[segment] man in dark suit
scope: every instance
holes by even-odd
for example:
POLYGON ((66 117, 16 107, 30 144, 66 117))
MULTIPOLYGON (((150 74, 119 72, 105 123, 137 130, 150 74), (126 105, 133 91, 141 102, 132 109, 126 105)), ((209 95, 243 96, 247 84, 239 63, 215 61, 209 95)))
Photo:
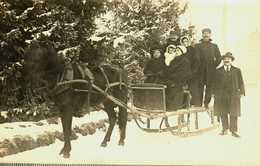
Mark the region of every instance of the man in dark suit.
POLYGON ((212 43, 211 36, 211 30, 208 28, 206 28, 202 30, 202 38, 199 43, 195 45, 195 56, 199 58, 200 60, 200 66, 198 70, 198 76, 199 74, 198 83, 199 81, 198 86, 199 92, 198 99, 192 99, 197 103, 194 105, 198 106, 202 106, 203 101, 203 97, 204 97, 204 104, 205 108, 208 108, 208 104, 210 103, 212 91, 212 87, 214 76, 216 71, 216 67, 220 64, 221 60, 221 55, 218 47, 217 44, 212 43), (205 98, 203 95, 204 91, 204 86, 205 88, 205 98))
POLYGON ((237 133, 238 128, 237 126, 237 122, 238 118, 240 115, 240 97, 245 95, 244 83, 243 80, 241 72, 239 68, 232 66, 232 62, 235 58, 231 55, 233 54, 229 52, 222 56, 222 58, 224 65, 218 69, 217 69, 215 77, 214 85, 213 90, 213 96, 215 97, 214 106, 214 114, 221 117, 222 125, 222 131, 219 135, 225 135, 228 133, 228 129, 229 129, 234 137, 240 137, 237 133))

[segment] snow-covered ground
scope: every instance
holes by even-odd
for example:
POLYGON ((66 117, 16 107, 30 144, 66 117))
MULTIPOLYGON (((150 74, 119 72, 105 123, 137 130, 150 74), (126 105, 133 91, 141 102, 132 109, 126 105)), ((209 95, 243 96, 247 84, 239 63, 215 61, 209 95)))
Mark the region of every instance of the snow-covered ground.
MULTIPOLYGON (((93 135, 81 136, 76 140, 72 142, 72 150, 70 159, 64 159, 60 156, 58 154, 63 145, 64 144, 56 139, 56 143, 46 147, 43 147, 13 155, 4 157, 0 159, 0 162, 11 162, 58 163, 100 163, 107 164, 111 163, 118 164, 212 164, 223 164, 228 165, 232 164, 253 165, 251 164, 260 165, 260 160, 259 156, 260 152, 260 136, 259 132, 260 128, 260 124, 258 118, 260 114, 257 106, 258 104, 258 96, 257 92, 260 92, 260 85, 248 85, 246 88, 247 96, 242 99, 242 116, 239 121, 240 133, 242 137, 239 139, 235 138, 230 135, 224 136, 219 135, 221 128, 216 129, 198 136, 182 138, 171 135, 171 133, 147 133, 140 130, 133 121, 128 123, 126 145, 123 147, 117 145, 119 137, 118 129, 114 130, 111 141, 107 148, 99 147, 104 135, 104 132, 98 131, 93 135)), ((201 119, 209 118, 205 115, 200 115, 201 119)), ((105 117, 105 113, 99 115, 105 117)), ((89 117, 91 120, 91 113, 89 117)))
MULTIPOLYGON (((59 118, 58 120, 58 124, 48 124, 46 120, 44 120, 37 122, 21 122, 5 123, 0 125, 0 133, 1 133, 0 137, 0 141, 5 139, 6 138, 10 139, 17 135, 23 135, 28 134, 35 139, 38 136, 44 133, 45 132, 50 132, 61 131, 62 133, 62 126, 59 118), (43 125, 36 125, 40 123, 43 125)), ((83 124, 94 122, 98 122, 100 120, 107 118, 106 114, 102 111, 97 111, 99 112, 91 112, 90 116, 88 115, 85 116, 80 118, 75 117, 73 122, 72 125, 73 127, 82 125, 83 124)))

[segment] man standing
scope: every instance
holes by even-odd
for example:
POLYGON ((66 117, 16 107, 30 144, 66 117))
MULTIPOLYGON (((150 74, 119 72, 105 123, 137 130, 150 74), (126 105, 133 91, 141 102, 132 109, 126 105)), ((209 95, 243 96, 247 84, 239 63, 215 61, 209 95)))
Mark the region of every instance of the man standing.
MULTIPOLYGON (((204 86, 205 88, 204 104, 205 108, 208 108, 208 104, 210 103, 212 91, 212 87, 214 76, 216 71, 216 67, 220 64, 221 60, 221 55, 218 47, 217 44, 212 43, 211 36, 211 30, 208 28, 206 28, 202 30, 202 38, 199 43, 195 45, 195 50, 196 58, 197 56, 200 60, 200 67, 198 73, 199 77, 200 75, 198 87, 199 91, 198 101, 196 105, 198 106, 202 106, 203 100, 204 86)), ((193 99, 196 100, 198 99, 193 99)))
POLYGON ((240 96, 245 95, 244 84, 241 72, 239 68, 232 66, 232 62, 235 58, 231 55, 233 54, 229 52, 222 56, 222 57, 224 65, 218 69, 217 69, 215 77, 214 85, 213 90, 213 96, 215 97, 214 106, 214 114, 221 117, 222 125, 222 131, 219 135, 226 135, 229 128, 233 137, 240 137, 237 133, 237 120, 240 115, 240 96))

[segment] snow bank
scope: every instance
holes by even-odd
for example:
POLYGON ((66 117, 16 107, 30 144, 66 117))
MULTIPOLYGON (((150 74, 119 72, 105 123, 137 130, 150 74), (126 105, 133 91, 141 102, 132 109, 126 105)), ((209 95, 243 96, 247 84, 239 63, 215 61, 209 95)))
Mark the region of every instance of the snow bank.
MULTIPOLYGON (((5 123, 0 125, 0 130, 1 134, 0 139, 0 157, 1 157, 33 149, 38 147, 45 146, 55 143, 56 138, 61 141, 65 141, 64 140, 62 129, 62 126, 59 118, 49 118, 51 119, 44 120, 37 122, 23 122, 5 123)), ((105 123, 106 121, 105 113, 101 111, 91 112, 91 115, 87 115, 81 118, 73 118, 73 122, 72 126, 73 130, 72 133, 71 140, 74 140, 78 138, 77 134, 81 134, 82 136, 91 135, 95 133, 99 128, 104 132, 106 127, 105 123)))

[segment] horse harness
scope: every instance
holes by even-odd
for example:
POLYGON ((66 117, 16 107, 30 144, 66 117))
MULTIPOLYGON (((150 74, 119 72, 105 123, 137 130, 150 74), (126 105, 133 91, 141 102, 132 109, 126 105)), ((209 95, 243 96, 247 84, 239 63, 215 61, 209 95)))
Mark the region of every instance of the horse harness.
MULTIPOLYGON (((66 67, 63 72, 57 79, 57 84, 66 81, 73 80, 74 70, 78 70, 81 76, 82 81, 83 80, 87 80, 89 83, 88 89, 76 89, 71 86, 57 86, 55 87, 53 92, 56 93, 53 95, 57 95, 62 92, 71 88, 76 92, 84 92, 88 93, 87 100, 87 104, 89 107, 91 93, 100 93, 91 89, 93 88, 95 78, 93 73, 92 72, 89 68, 87 63, 78 63, 74 66, 76 66, 76 69, 71 66, 66 67), (73 72, 68 76, 71 78, 65 78, 66 72, 73 72)), ((106 85, 104 92, 108 94, 111 93, 111 88, 116 86, 120 86, 119 87, 121 91, 122 87, 123 86, 127 87, 126 83, 123 82, 122 77, 122 72, 118 72, 119 74, 119 81, 117 82, 112 82, 110 81, 104 68, 106 66, 104 65, 100 65, 97 67, 94 68, 100 70, 104 79, 105 79, 106 85)), ((112 67, 113 70, 120 70, 116 67, 112 67)))
MULTIPOLYGON (((119 78, 119 82, 115 82, 111 83, 110 82, 106 73, 103 67, 101 66, 97 67, 99 68, 102 73, 102 74, 104 77, 106 81, 106 87, 105 92, 107 92, 112 88, 110 87, 119 86, 121 91, 122 88, 122 85, 126 85, 122 82, 122 74, 123 73, 119 72, 120 73, 119 78)), ((116 71, 116 68, 115 69, 116 71)))

